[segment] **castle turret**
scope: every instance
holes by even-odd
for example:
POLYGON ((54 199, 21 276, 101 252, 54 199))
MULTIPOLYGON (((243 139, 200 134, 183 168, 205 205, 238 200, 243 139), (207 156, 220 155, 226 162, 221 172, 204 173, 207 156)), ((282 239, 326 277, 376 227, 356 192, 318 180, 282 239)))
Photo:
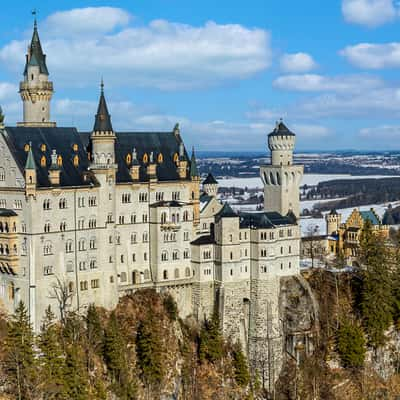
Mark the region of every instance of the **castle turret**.
POLYGON ((215 197, 217 196, 218 188, 218 183, 216 179, 214 177, 210 171, 205 180, 202 182, 203 190, 206 194, 210 196, 215 197))
POLYGON ((191 199, 193 202, 193 213, 194 225, 198 225, 200 221, 200 177, 198 170, 197 165, 194 148, 193 147, 192 154, 190 164, 190 176, 192 184, 191 187, 191 199))
POLYGON ((134 148, 132 154, 132 162, 130 168, 130 175, 132 180, 135 181, 139 181, 140 177, 140 165, 137 158, 137 153, 136 148, 134 148))
POLYGON ((264 184, 264 207, 266 211, 275 211, 283 215, 287 215, 290 211, 297 217, 299 217, 300 209, 299 188, 303 174, 303 166, 299 165, 293 165, 293 153, 296 135, 288 129, 282 121, 276 123, 277 124, 273 132, 268 135, 268 146, 271 152, 271 165, 261 166, 260 170, 262 179, 264 184))
POLYGON ((185 151, 183 142, 182 140, 179 144, 179 151, 178 168, 178 172, 180 179, 186 179, 187 177, 187 167, 188 163, 185 155, 185 151))
POLYGON ((20 88, 19 92, 23 103, 23 121, 17 125, 22 126, 37 126, 54 127, 56 122, 50 122, 50 103, 53 93, 53 84, 49 79, 49 74, 46 63, 46 57, 42 49, 37 28, 37 23, 35 19, 32 39, 27 51, 24 73, 24 79, 20 84, 20 88))
POLYGON ((92 148, 92 160, 91 169, 105 169, 116 168, 115 161, 115 143, 116 137, 111 122, 111 117, 108 110, 104 93, 104 85, 102 80, 101 85, 101 91, 98 108, 95 120, 93 131, 91 136, 92 148))
POLYGON ((339 228, 341 223, 341 214, 337 213, 337 211, 333 209, 330 213, 325 216, 326 223, 327 229, 327 234, 330 235, 336 234, 339 232, 339 228))
POLYGON ((5 117, 3 113, 2 107, 0 105, 0 130, 4 129, 4 121, 5 117))
POLYGON ((30 142, 29 147, 29 149, 25 165, 25 186, 26 196, 35 196, 36 194, 37 176, 36 165, 34 159, 32 148, 32 144, 30 142))

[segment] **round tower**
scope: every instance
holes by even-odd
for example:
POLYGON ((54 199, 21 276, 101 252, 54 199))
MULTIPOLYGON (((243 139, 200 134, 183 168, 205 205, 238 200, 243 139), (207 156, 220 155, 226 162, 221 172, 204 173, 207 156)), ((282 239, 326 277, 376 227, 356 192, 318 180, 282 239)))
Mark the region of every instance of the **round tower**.
POLYGON ((288 166, 292 165, 293 161, 293 153, 295 145, 295 134, 292 132, 280 121, 279 123, 277 122, 276 126, 273 132, 270 133, 268 137, 268 146, 271 152, 271 164, 274 166, 288 166))
POLYGON ((50 122, 50 103, 53 93, 53 84, 49 79, 49 74, 46 63, 46 56, 43 52, 41 45, 37 28, 37 24, 35 19, 32 39, 27 51, 24 73, 24 80, 20 82, 20 88, 19 92, 23 103, 23 121, 17 125, 22 126, 37 126, 54 127, 56 122, 50 122))
POLYGON ((262 179, 264 184, 264 207, 265 211, 274 211, 286 216, 290 211, 298 218, 300 214, 300 200, 299 189, 303 174, 303 165, 293 165, 293 154, 296 135, 287 128, 281 119, 276 125, 274 129, 268 136, 268 146, 271 153, 271 164, 261 166, 260 170, 262 179))
POLYGON ((206 194, 210 196, 215 197, 217 196, 218 188, 218 183, 216 179, 214 177, 210 171, 205 180, 202 182, 203 190, 206 194))
POLYGON ((336 210, 332 210, 330 213, 325 216, 326 223, 327 229, 327 234, 329 235, 336 234, 339 232, 339 228, 341 223, 341 216, 336 210))

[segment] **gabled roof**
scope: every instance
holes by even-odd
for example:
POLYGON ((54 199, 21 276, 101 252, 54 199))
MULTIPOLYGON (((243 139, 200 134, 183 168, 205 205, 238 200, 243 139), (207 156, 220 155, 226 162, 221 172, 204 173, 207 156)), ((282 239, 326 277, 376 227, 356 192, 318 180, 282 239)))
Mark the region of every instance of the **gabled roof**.
POLYGON ((206 178, 203 182, 203 186, 205 184, 218 184, 218 183, 214 177, 211 172, 209 172, 206 178))
POLYGON ((295 136, 295 134, 289 130, 283 122, 281 119, 279 122, 277 122, 275 129, 267 136, 295 136))
POLYGON ((97 113, 95 117, 95 121, 93 131, 101 132, 109 131, 107 132, 112 132, 113 130, 111 122, 111 117, 108 111, 106 100, 104 94, 104 85, 102 80, 101 85, 101 91, 97 113))
POLYGON ((364 222, 368 220, 370 221, 372 225, 380 225, 381 223, 378 217, 373 210, 368 210, 370 211, 360 211, 360 214, 364 222))
POLYGON ((222 208, 216 215, 216 219, 227 218, 234 218, 238 217, 238 214, 236 214, 228 203, 224 203, 223 207, 222 208))
POLYGON ((37 183, 38 187, 52 187, 48 177, 48 172, 51 165, 51 153, 54 148, 57 152, 58 156, 61 156, 62 160, 60 179, 60 186, 70 187, 73 186, 89 186, 98 183, 92 175, 87 172, 89 164, 86 149, 81 140, 80 136, 75 128, 45 127, 6 127, 3 136, 21 172, 23 173, 26 165, 35 164, 37 177, 37 183), (79 162, 77 166, 74 165, 73 160, 74 156, 78 156, 79 162), (31 156, 24 148, 31 143, 31 156), (41 167, 41 160, 44 155, 46 162, 46 166, 41 167), (78 151, 74 151, 73 146, 75 143, 78 147, 78 151), (42 151, 42 145, 45 145, 45 151, 42 151), (28 157, 32 157, 30 161, 28 157))
POLYGON ((24 71, 24 75, 28 74, 27 73, 28 66, 38 66, 41 74, 49 75, 49 73, 46 64, 46 57, 42 49, 41 44, 38 33, 36 21, 35 21, 33 34, 31 42, 29 48, 29 54, 27 54, 26 64, 24 71))

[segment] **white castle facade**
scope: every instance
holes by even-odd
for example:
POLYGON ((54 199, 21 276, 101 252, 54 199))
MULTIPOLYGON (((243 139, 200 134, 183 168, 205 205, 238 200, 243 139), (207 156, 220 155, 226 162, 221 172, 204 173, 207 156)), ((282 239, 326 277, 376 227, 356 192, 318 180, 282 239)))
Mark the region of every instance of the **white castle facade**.
POLYGON ((50 304, 56 312, 60 306, 54 295, 58 289, 68 290, 68 308, 83 311, 91 303, 108 308, 114 307, 122 295, 144 288, 170 292, 176 300, 182 317, 192 316, 200 320, 218 310, 224 334, 235 341, 240 339, 254 366, 265 351, 275 350, 274 363, 279 367, 284 341, 279 310, 280 278, 299 275, 300 230, 296 221, 299 211, 299 183, 304 169, 291 163, 296 136, 281 122, 268 137, 273 163, 261 167, 261 175, 265 185, 265 211, 257 213, 236 213, 226 204, 217 201, 217 183, 211 175, 201 184, 194 154, 188 156, 178 126, 168 132, 114 132, 102 87, 93 132, 79 132, 74 128, 57 127, 50 119, 50 104, 53 90, 35 23, 33 38, 27 55, 23 82, 19 85, 25 117, 16 127, 0 127, 0 302, 11 314, 20 300, 27 305, 34 328, 38 329, 46 307, 50 304))

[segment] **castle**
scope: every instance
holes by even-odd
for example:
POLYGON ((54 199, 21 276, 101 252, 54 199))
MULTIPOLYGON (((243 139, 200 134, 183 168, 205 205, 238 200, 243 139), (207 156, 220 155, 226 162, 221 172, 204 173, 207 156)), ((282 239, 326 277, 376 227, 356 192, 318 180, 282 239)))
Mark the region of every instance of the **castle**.
POLYGON ((38 330, 45 308, 49 305, 60 314, 64 307, 82 312, 91 303, 110 309, 117 304, 119 297, 142 288, 153 288, 158 291, 171 293, 176 300, 182 317, 192 316, 199 321, 218 310, 224 334, 235 341, 240 341, 254 366, 262 370, 263 378, 274 381, 279 367, 283 354, 284 338, 280 308, 281 278, 299 276, 300 230, 296 220, 299 214, 299 184, 304 169, 292 164, 295 135, 280 121, 267 139, 272 158, 271 165, 261 166, 261 176, 265 185, 265 211, 256 213, 235 213, 228 204, 221 204, 217 198, 218 183, 210 174, 201 185, 194 152, 189 156, 177 124, 171 132, 116 132, 113 128, 102 84, 98 107, 92 132, 82 132, 70 127, 57 127, 50 117, 50 106, 53 89, 35 22, 32 40, 29 47, 20 92, 23 103, 23 121, 15 127, 0 125, 0 301, 11 314, 20 300, 27 305, 34 330, 38 330), (264 358, 267 352, 270 361, 267 367, 264 358))

